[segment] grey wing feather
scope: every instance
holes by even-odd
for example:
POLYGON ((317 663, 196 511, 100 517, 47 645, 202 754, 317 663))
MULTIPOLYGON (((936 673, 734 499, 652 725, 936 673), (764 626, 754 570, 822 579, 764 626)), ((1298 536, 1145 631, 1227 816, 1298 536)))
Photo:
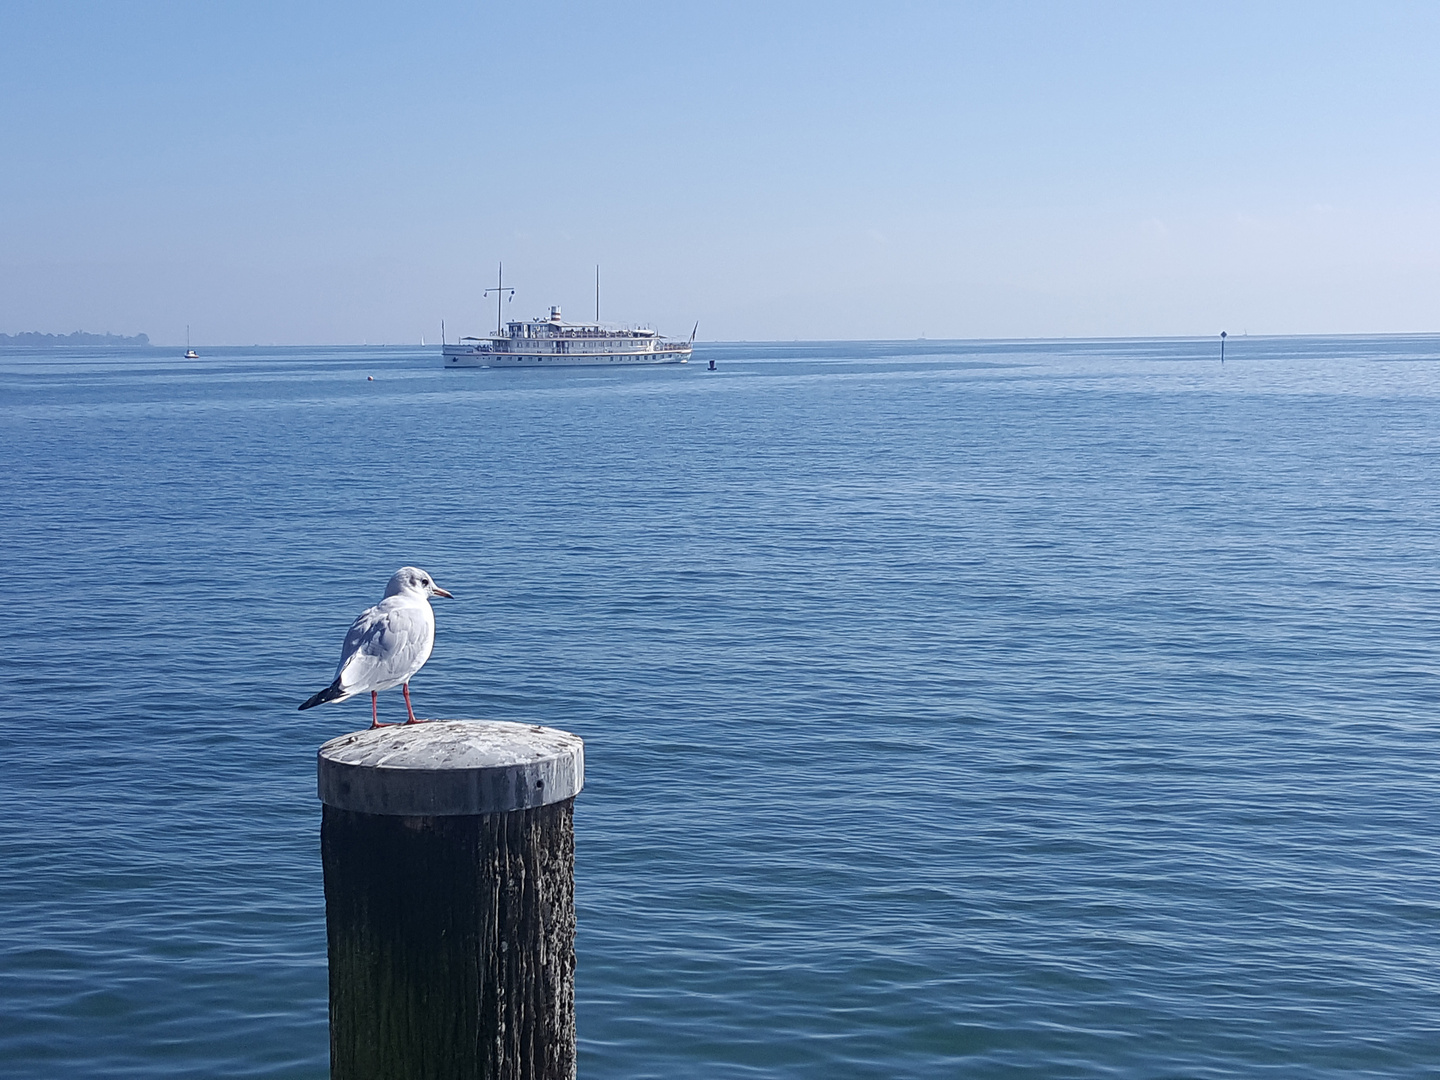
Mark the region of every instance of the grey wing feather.
POLYGON ((349 694, 388 689, 410 679, 427 660, 433 646, 434 620, 428 605, 395 605, 387 601, 365 611, 355 620, 346 636, 336 676, 344 690, 349 694))

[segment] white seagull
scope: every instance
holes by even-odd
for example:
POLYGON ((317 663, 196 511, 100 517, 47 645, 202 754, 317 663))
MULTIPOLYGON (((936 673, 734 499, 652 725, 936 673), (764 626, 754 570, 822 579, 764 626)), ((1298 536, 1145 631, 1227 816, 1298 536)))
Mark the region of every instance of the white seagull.
POLYGON ((333 682, 298 706, 301 711, 329 701, 342 701, 368 690, 372 699, 372 728, 379 727, 377 693, 401 685, 410 724, 418 723, 408 695, 408 682, 427 661, 434 645, 435 621, 429 597, 453 598, 451 593, 437 586, 426 571, 408 566, 400 568, 390 579, 381 602, 359 614, 348 631, 333 682))

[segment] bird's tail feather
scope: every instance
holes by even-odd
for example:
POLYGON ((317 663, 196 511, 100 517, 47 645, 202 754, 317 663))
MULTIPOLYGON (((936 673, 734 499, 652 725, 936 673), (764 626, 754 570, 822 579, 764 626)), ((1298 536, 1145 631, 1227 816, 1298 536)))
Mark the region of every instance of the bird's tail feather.
POLYGON ((320 704, 350 696, 340 687, 340 679, 338 678, 329 686, 313 695, 298 707, 301 711, 311 708, 320 704))

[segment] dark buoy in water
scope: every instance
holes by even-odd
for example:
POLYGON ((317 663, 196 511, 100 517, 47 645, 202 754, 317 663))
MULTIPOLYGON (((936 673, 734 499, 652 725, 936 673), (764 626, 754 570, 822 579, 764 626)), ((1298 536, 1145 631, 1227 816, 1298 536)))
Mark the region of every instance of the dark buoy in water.
POLYGON ((710 359, 708 366, 708 370, 712 371, 716 370, 716 363, 714 359, 710 359))
POLYGON ((1220 334, 1220 342, 1221 346, 1220 353, 1220 361, 1223 365, 1225 354, 1225 342, 1227 335, 1223 330, 1220 334))
POLYGON ((373 376, 367 376, 367 381, 374 381, 373 376))

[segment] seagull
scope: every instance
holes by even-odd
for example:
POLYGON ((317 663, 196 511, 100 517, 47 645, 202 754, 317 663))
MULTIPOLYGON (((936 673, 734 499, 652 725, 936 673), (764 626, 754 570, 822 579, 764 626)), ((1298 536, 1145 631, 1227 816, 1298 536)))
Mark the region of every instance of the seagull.
POLYGON ((430 657, 434 641, 435 623, 430 597, 454 598, 450 592, 437 586, 428 572, 408 566, 398 569, 390 579, 381 602, 363 611, 354 621, 345 638, 334 681, 299 706, 300 711, 331 701, 342 701, 368 690, 372 700, 372 728, 383 727, 378 720, 377 692, 401 685, 410 724, 419 723, 409 702, 408 683, 430 657))

